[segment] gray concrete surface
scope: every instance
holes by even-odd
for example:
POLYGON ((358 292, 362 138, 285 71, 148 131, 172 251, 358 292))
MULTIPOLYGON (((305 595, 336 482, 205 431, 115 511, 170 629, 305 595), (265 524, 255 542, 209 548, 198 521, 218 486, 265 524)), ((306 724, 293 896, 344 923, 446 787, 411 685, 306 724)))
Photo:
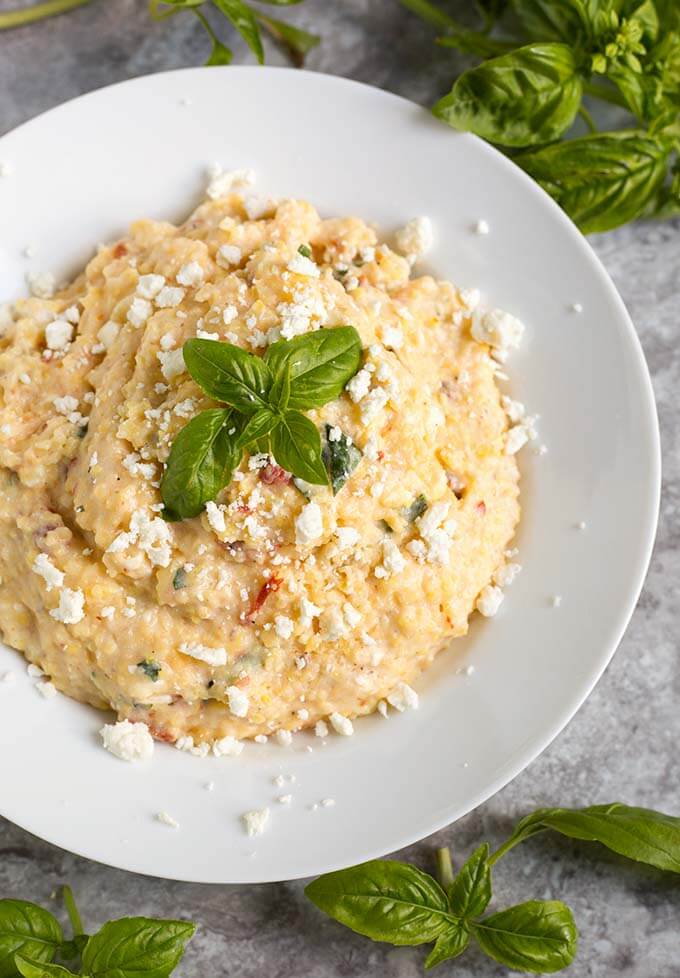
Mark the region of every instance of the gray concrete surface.
MULTIPOLYGON (((662 429, 665 475, 659 536, 646 586, 621 648, 592 696, 556 742, 509 786, 464 820, 402 854, 428 868, 435 845, 449 843, 458 854, 483 840, 498 842, 515 819, 537 805, 585 804, 614 799, 680 812, 680 769, 677 755, 659 746, 680 739, 678 636, 680 617, 680 344, 680 222, 661 225, 639 223, 593 241, 623 296, 638 329, 652 373, 662 429)), ((172 883, 130 875, 73 857, 0 820, 0 894, 46 902, 59 881, 72 883, 90 925, 124 914, 189 915, 201 925, 181 968, 180 974, 248 978, 349 978, 373 973, 388 978, 411 978, 421 973, 423 951, 370 944, 320 916, 303 898, 301 883, 255 886, 213 887, 172 883)), ((622 978, 676 978, 680 973, 680 889, 676 880, 629 864, 596 849, 546 836, 513 853, 497 872, 496 890, 502 900, 557 896, 572 905, 581 931, 580 952, 568 973, 573 978, 616 975, 622 978)), ((81 92, 138 75, 202 62, 208 48, 199 24, 187 13, 158 25, 150 21, 143 0, 93 0, 91 5, 57 19, 0 35, 0 133, 81 92)), ((445 90, 455 62, 448 52, 432 47, 430 32, 391 0, 309 0, 288 14, 298 23, 323 33, 323 45, 310 56, 308 67, 373 83, 426 104, 445 90)), ((442 975, 490 978, 508 973, 470 951, 463 958, 440 969, 442 975)), ((238 63, 251 60, 242 43, 231 36, 238 63)), ((269 62, 282 63, 280 52, 268 50, 269 62)), ((0 12, 22 1, 0 0, 0 12)))

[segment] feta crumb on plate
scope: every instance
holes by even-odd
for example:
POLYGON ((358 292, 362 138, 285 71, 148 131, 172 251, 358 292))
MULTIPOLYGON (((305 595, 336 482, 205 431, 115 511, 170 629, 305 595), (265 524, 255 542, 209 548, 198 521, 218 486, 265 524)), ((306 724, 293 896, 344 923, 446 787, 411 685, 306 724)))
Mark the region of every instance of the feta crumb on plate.
POLYGON ((259 836, 264 832, 268 825, 270 817, 270 809, 266 808, 246 812, 241 816, 246 832, 249 837, 259 836))
POLYGON ((153 756, 154 742, 146 724, 139 722, 131 722, 126 719, 113 724, 106 725, 99 730, 104 747, 111 753, 122 760, 129 761, 148 760, 153 756))

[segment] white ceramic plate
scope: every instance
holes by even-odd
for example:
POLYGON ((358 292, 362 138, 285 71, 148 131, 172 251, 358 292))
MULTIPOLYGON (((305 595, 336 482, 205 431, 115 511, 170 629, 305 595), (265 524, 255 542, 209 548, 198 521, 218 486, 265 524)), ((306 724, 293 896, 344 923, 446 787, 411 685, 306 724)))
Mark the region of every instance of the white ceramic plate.
POLYGON ((518 314, 528 326, 523 349, 511 359, 509 391, 540 416, 540 439, 549 449, 542 457, 525 448, 521 456, 524 516, 517 541, 524 569, 495 620, 474 619, 468 639, 458 641, 419 682, 421 709, 386 720, 372 716, 357 723, 354 738, 330 737, 324 748, 315 737, 297 736, 292 747, 249 745, 239 759, 198 759, 158 744, 152 764, 124 764, 101 749, 97 735, 103 716, 61 696, 46 702, 37 694, 16 653, 0 647, 0 668, 20 673, 14 687, 0 687, 1 814, 48 841, 91 858, 136 872, 200 882, 259 882, 311 875, 384 854, 431 833, 480 804, 524 768, 561 730, 593 687, 618 644, 638 596, 653 542, 659 493, 659 441, 652 391, 637 336, 614 287, 584 239, 542 191, 501 155, 474 137, 456 134, 407 101, 346 80, 290 70, 233 67, 178 71, 138 79, 71 101, 0 139, 0 157, 13 172, 0 181, 0 299, 19 294, 27 270, 53 269, 62 277, 76 271, 99 241, 117 236, 137 216, 182 219, 201 195, 205 164, 217 160, 227 167, 254 167, 260 188, 279 196, 299 196, 314 202, 325 215, 357 213, 389 231, 417 214, 431 215, 437 229, 430 270, 460 284, 480 287, 491 302, 518 314), (271 830, 255 840, 246 837, 239 819, 242 811, 271 805, 271 830), (179 832, 154 821, 162 809, 182 823, 179 832), (488 237, 471 230, 480 217, 491 224, 488 237), (282 789, 271 783, 277 773, 296 777, 282 789), (283 792, 294 795, 287 808, 273 800, 283 792), (334 807, 310 807, 325 797, 335 799, 334 807), (34 259, 21 255, 28 244, 37 246, 34 259), (458 669, 474 663, 470 677, 458 669))

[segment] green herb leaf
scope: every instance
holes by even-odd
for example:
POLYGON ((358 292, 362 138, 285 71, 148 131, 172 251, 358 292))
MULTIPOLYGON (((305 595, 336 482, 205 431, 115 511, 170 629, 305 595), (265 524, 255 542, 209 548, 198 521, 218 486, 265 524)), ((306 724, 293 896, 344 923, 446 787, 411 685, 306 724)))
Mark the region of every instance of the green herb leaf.
POLYGON ((260 358, 235 345, 218 341, 201 339, 189 339, 183 346, 185 364, 192 377, 210 397, 235 407, 240 411, 249 414, 268 406, 268 393, 273 379, 266 363, 260 358))
POLYGON ((457 916, 463 918, 471 918, 479 916, 483 913, 491 899, 491 877, 488 863, 489 849, 488 844, 484 843, 472 855, 463 866, 451 885, 448 892, 449 901, 452 912, 457 916))
POLYGON ((410 865, 390 860, 374 860, 361 865, 321 876, 306 887, 305 893, 319 909, 354 931, 377 941, 383 941, 396 945, 415 945, 432 942, 458 922, 449 912, 446 896, 437 882, 429 875, 410 865))
POLYGON ((582 96, 582 84, 573 50, 564 43, 531 44, 486 62, 465 72, 456 80, 450 93, 435 105, 433 113, 456 129, 473 132, 484 138, 508 147, 522 147, 550 141, 562 135, 574 121, 582 96))
POLYGON ((224 409, 209 409, 198 414, 181 430, 173 442, 160 488, 162 500, 170 514, 176 518, 189 518, 199 515, 208 500, 213 500, 222 488, 227 485, 240 461, 242 453, 236 446, 237 432, 232 436, 228 432, 241 424, 232 411, 224 409))
POLYGON ((264 54, 258 26, 255 16, 250 8, 241 0, 212 0, 215 7, 234 25, 254 54, 261 65, 264 61, 264 54))
POLYGON ((152 660, 144 659, 137 663, 137 668, 155 683, 158 680, 161 670, 160 664, 152 660))
POLYGON ((448 929, 439 936, 433 948, 425 961, 425 968, 429 970, 445 961, 453 959, 462 953, 469 943, 469 933, 461 923, 450 924, 448 929))
POLYGON ((204 64, 207 66, 226 65, 231 63, 233 56, 232 51, 222 43, 213 30, 209 22, 202 12, 198 9, 198 4, 192 4, 194 14, 199 20, 210 38, 212 46, 210 55, 204 64))
POLYGON ((322 453, 324 465, 327 471, 334 496, 339 492, 358 465, 362 457, 362 452, 345 433, 340 432, 340 437, 335 440, 330 440, 330 433, 335 427, 326 423, 325 430, 325 442, 322 453))
POLYGON ((536 0, 512 0, 512 5, 528 35, 537 40, 557 40, 569 43, 580 42, 592 34, 592 22, 596 8, 592 0, 536 0))
POLYGON ((81 933, 76 935, 69 941, 65 941, 59 946, 58 953, 59 957, 65 960, 70 961, 79 958, 90 936, 81 933))
POLYGON ((271 406, 281 412, 285 412, 289 405, 291 380, 290 373, 290 367, 287 363, 277 374, 273 382, 269 397, 271 406))
MULTIPOLYGON (((319 44, 321 40, 319 36, 294 25, 261 14, 258 19, 286 52, 295 66, 302 67, 307 53, 319 44)), ((263 0, 263 2, 270 2, 270 0, 263 0)))
POLYGON ((181 565, 174 573, 172 580, 173 589, 177 590, 186 587, 187 573, 185 568, 181 565))
POLYGON ((32 903, 20 900, 2 899, 0 903, 0 978, 14 978, 16 971, 14 960, 16 953, 39 963, 51 961, 58 947, 63 941, 63 934, 59 924, 51 913, 32 903))
POLYGON ((539 901, 533 900, 506 909, 469 925, 483 951, 491 957, 510 968, 536 973, 551 973, 567 967, 572 961, 576 952, 578 935, 572 913, 566 905, 558 901, 539 901))
POLYGON ((70 978, 74 973, 62 966, 52 963, 42 962, 39 960, 33 960, 18 954, 15 957, 15 964, 18 971, 24 978, 70 978))
POLYGON ((410 523, 413 523, 426 512, 429 503, 423 493, 418 495, 407 509, 403 511, 404 518, 410 523))
POLYGON ((320 434, 312 421, 299 412, 288 410, 270 435, 272 453, 277 463, 296 477, 312 484, 328 485, 328 476, 322 459, 320 434))
POLYGON ((303 244, 298 247, 298 253, 304 257, 311 258, 312 256, 312 250, 307 244, 303 244))
POLYGON ((650 865, 662 870, 680 873, 680 818, 652 810, 627 806, 620 803, 614 803, 578 809, 540 809, 519 822, 511 838, 514 844, 542 830, 551 829, 571 838, 599 842, 611 850, 630 859, 650 865))
POLYGON ((359 368, 361 360, 361 340, 353 326, 342 326, 308 333, 288 341, 278 341, 269 347, 264 358, 275 377, 288 365, 291 379, 289 407, 299 409, 319 407, 340 396, 346 384, 359 368))
POLYGON ((166 978, 174 969, 183 955, 186 942, 192 937, 196 927, 191 922, 177 920, 159 920, 140 917, 128 917, 105 924, 97 934, 90 938, 83 954, 83 972, 92 978, 166 978))
POLYGON ((236 443, 238 449, 243 449, 269 434, 281 421, 280 415, 276 414, 269 408, 264 408, 249 417, 236 443))
POLYGON ((632 130, 586 136, 518 155, 515 161, 543 186, 564 209, 584 233, 610 230, 641 215, 665 180, 669 146, 662 141, 632 130))

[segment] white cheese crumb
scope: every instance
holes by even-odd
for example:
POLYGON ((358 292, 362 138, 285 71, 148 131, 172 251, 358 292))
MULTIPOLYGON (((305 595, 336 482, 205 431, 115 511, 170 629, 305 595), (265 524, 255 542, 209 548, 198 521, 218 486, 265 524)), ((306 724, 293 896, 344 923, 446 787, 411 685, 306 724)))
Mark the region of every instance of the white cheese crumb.
POLYGON ((33 571, 45 580, 47 592, 54 587, 62 587, 64 580, 64 573, 55 567, 47 554, 41 553, 36 556, 32 567, 33 571))
POLYGON ((53 698, 57 693, 56 687, 49 681, 36 683, 35 689, 46 699, 53 698))
POLYGON ((504 358, 511 350, 519 347, 523 336, 525 327, 518 318, 500 309, 476 310, 473 316, 471 328, 471 334, 478 342, 488 344, 504 358))
POLYGON ((192 287, 196 287, 202 284, 204 280, 204 270, 198 261, 192 261, 183 265, 180 269, 176 277, 177 282, 183 286, 192 287))
POLYGON ((554 608, 560 607, 562 603, 562 595, 554 595, 551 600, 551 603, 554 608))
POLYGON ((158 351, 156 355, 161 365, 161 371, 166 381, 170 381, 186 372, 186 366, 181 347, 177 349, 168 351, 158 351))
POLYGON ((369 392, 361 401, 361 418, 363 423, 367 425, 376 418, 385 406, 389 398, 388 394, 383 388, 377 387, 369 392))
POLYGON ((166 282, 165 276, 157 274, 147 274, 141 276, 138 281, 136 291, 139 296, 145 299, 151 299, 155 298, 164 286, 166 282))
POLYGON ((217 254, 217 261, 220 266, 227 268, 238 265, 241 261, 242 255, 241 249, 237 246, 229 244, 224 244, 219 247, 217 254))
POLYGON ((246 717, 249 710, 249 697, 238 687, 233 685, 226 688, 229 710, 235 717, 246 717))
POLYGON ((184 642, 179 647, 180 652, 191 657, 204 662, 211 666, 216 667, 225 665, 227 661, 227 653, 225 648, 221 647, 209 647, 200 643, 194 642, 184 642))
POLYGON ((226 529, 226 524, 225 520, 224 509, 220 507, 212 501, 206 502, 206 516, 209 524, 212 530, 217 533, 223 533, 226 529))
POLYGON ((487 585, 482 590, 476 602, 476 608, 484 617, 494 617, 502 604, 504 597, 503 593, 499 587, 491 585, 487 585))
POLYGON ((355 374, 348 383, 345 388, 353 402, 357 403, 363 399, 368 393, 371 383, 371 373, 364 367, 355 374))
POLYGON ((97 338, 105 350, 109 350, 118 335, 120 328, 118 324, 112 321, 107 321, 100 329, 97 334, 97 338))
POLYGON ((132 723, 126 719, 113 724, 106 725, 99 731, 104 747, 110 752, 119 758, 126 761, 149 760, 153 754, 154 742, 146 724, 140 722, 132 723))
POLYGON ((356 528, 348 526, 337 526, 334 532, 341 549, 348 549, 354 547, 360 541, 360 533, 356 528))
POLYGON ((351 736, 354 732, 353 724, 351 720, 340 713, 335 712, 330 714, 329 719, 331 725, 335 732, 343 736, 351 736))
POLYGON ((325 808, 332 807, 336 805, 335 799, 331 798, 325 798, 320 801, 321 806, 325 808))
MULTIPOLYGON (((301 627, 306 628, 310 627, 314 618, 318 617, 321 613, 321 608, 309 600, 306 596, 302 596, 300 602, 300 614, 298 620, 301 627)), ((303 667, 307 664, 305 659, 303 667)))
POLYGON ((315 736, 322 738, 327 737, 329 733, 329 729, 327 724, 322 720, 316 722, 314 729, 315 736))
POLYGON ((276 202, 272 197, 250 193, 245 195, 244 201, 244 205, 247 215, 250 220, 258 220, 271 210, 276 206, 276 202))
POLYGON ((275 618, 275 631, 278 637, 285 639, 283 640, 290 638, 293 633, 294 627, 294 622, 289 617, 282 615, 277 615, 275 618))
POLYGON ((375 568, 374 573, 377 578, 381 579, 388 578, 403 571, 406 565, 406 561, 396 543, 387 536, 383 541, 382 545, 383 549, 383 563, 375 568))
POLYGON ((511 585, 522 570, 522 566, 517 563, 506 563, 495 572, 494 581, 497 586, 503 588, 511 585))
POLYGON ((388 703, 393 707, 400 712, 410 709, 417 709, 419 704, 419 698, 417 693, 407 683, 399 682, 386 698, 388 703))
POLYGON ((210 792, 214 791, 215 787, 215 782, 213 781, 208 781, 204 786, 205 790, 206 790, 210 792))
POLYGON ((135 297, 132 301, 127 313, 127 321, 136 328, 143 326, 153 311, 151 303, 149 300, 143 298, 135 297))
POLYGON ((576 529, 581 530, 581 531, 586 529, 587 525, 585 521, 579 521, 576 525, 576 529))
POLYGON ((225 196, 237 188, 250 185, 255 182, 255 172, 251 169, 240 169, 228 171, 224 171, 220 165, 216 163, 208 169, 209 181, 205 194, 212 200, 225 196))
POLYGON ((162 811, 156 814, 156 820, 161 823, 171 828, 175 829, 179 829, 180 825, 171 815, 164 811, 162 811))
POLYGON ((417 217, 410 221, 396 233, 395 240, 397 249, 412 263, 429 251, 432 246, 434 237, 432 222, 428 217, 417 217))
POLYGON ((107 619, 113 619, 115 612, 115 606, 108 605, 101 608, 100 613, 100 617, 107 619))
POLYGON ((287 267, 289 271, 307 277, 314 278, 318 278, 320 274, 319 268, 312 259, 301 254, 297 253, 289 262, 287 267))
POLYGON ((56 620, 66 624, 75 624, 84 619, 84 595, 81 589, 73 590, 65 587, 60 593, 58 607, 50 611, 50 616, 56 620))
POLYGON ((232 757, 239 756, 243 750, 244 746, 243 742, 230 735, 228 735, 213 743, 212 749, 215 756, 228 756, 232 757))
POLYGON ((292 799, 292 794, 286 794, 278 797, 277 800, 280 804, 287 805, 291 803, 292 799))
POLYGON ((4 161, 0 161, 0 178, 4 178, 8 177, 12 174, 13 170, 11 166, 8 162, 4 161))
POLYGON ((509 420, 516 423, 522 420, 526 414, 526 410, 524 404, 505 395, 501 398, 503 407, 509 420))
POLYGON ((160 308, 173 308, 179 305, 182 301, 186 291, 182 288, 165 285, 159 292, 155 299, 156 305, 160 308))
POLYGON ((52 350, 63 350, 70 344, 73 334, 73 325, 62 319, 56 319, 48 324, 45 329, 45 339, 48 348, 52 350))
POLYGON ((323 534, 323 522, 321 510, 317 503, 312 501, 305 505, 295 521, 296 544, 306 546, 320 539, 323 534))
POLYGON ((223 321, 225 325, 228 325, 236 319, 238 315, 238 311, 236 307, 232 305, 229 305, 224 308, 222 315, 223 321))
POLYGON ((536 439, 537 435, 535 426, 536 416, 526 416, 522 421, 509 429, 506 435, 505 452, 506 455, 514 455, 530 440, 536 439))
POLYGON ((50 272, 28 272, 26 275, 26 281, 30 291, 31 295, 39 298, 48 299, 52 297, 56 290, 56 277, 50 272))
POLYGON ((275 734, 275 738, 278 744, 282 746, 290 746, 292 743, 292 733, 288 730, 283 729, 279 729, 275 734))
POLYGON ((474 229, 476 234, 483 235, 488 235, 490 231, 490 225, 485 219, 481 219, 476 222, 474 229))
POLYGON ((576 302, 570 305, 570 310, 575 313, 579 314, 583 312, 583 306, 580 302, 576 302))
POLYGON ((249 837, 259 836, 264 832, 268 825, 270 817, 269 807, 258 810, 252 810, 244 813, 241 817, 245 827, 246 832, 249 837))
POLYGON ((5 671, 0 677, 0 683, 8 685, 12 685, 16 680, 16 674, 10 671, 5 671))
POLYGON ((27 667, 27 674, 32 678, 40 678, 45 675, 44 671, 40 667, 33 663, 29 663, 27 667))

